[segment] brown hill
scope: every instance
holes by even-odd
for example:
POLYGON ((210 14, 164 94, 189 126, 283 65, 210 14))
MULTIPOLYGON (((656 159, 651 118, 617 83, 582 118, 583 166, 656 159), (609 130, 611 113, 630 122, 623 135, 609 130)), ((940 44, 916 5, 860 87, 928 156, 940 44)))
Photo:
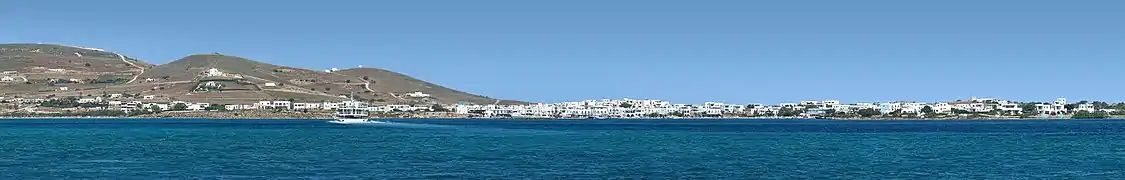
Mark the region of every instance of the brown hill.
POLYGON ((313 97, 323 97, 327 98, 351 95, 358 99, 384 103, 407 103, 411 104, 440 103, 454 103, 463 102, 479 104, 491 104, 499 102, 509 104, 523 102, 507 101, 500 101, 487 97, 467 93, 447 88, 397 73, 379 69, 365 68, 352 69, 333 72, 328 72, 274 65, 239 57, 216 54, 202 54, 189 56, 148 70, 140 77, 144 79, 153 79, 159 82, 195 82, 215 77, 203 77, 199 75, 213 69, 219 71, 233 79, 262 86, 271 83, 278 86, 272 87, 259 87, 264 92, 273 94, 267 96, 277 99, 295 99, 299 100, 303 98, 293 98, 293 95, 304 95, 306 99, 313 97), (410 97, 403 95, 411 92, 422 92, 432 95, 428 98, 418 98, 410 97), (363 77, 367 77, 372 83, 368 85, 363 77))
POLYGON ((240 75, 248 79, 276 83, 288 84, 292 81, 306 80, 310 82, 317 82, 322 81, 327 82, 340 81, 350 78, 342 75, 327 73, 312 70, 297 68, 274 65, 247 59, 239 57, 215 54, 202 54, 200 55, 192 55, 166 64, 160 65, 146 71, 141 77, 144 78, 156 78, 163 79, 166 77, 173 81, 194 80, 198 79, 198 75, 211 69, 215 69, 221 72, 240 75))
POLYGON ((61 69, 72 70, 82 72, 128 72, 139 71, 139 69, 129 64, 130 63, 143 67, 151 67, 154 65, 128 57, 124 57, 128 63, 121 60, 122 57, 114 53, 95 49, 91 49, 68 46, 47 44, 0 44, 0 71, 18 71, 28 73, 39 71, 46 69, 61 69))
POLYGON ((18 71, 4 76, 16 76, 29 79, 21 82, 0 82, 0 95, 43 96, 52 95, 59 96, 115 94, 157 95, 156 101, 173 100, 219 103, 242 104, 265 100, 293 100, 303 102, 339 101, 350 95, 355 99, 381 104, 418 104, 439 103, 510 104, 523 102, 498 100, 455 90, 382 69, 362 68, 328 72, 274 65, 239 57, 216 54, 191 55, 166 64, 155 66, 119 54, 98 49, 56 45, 34 44, 0 44, 0 71, 18 71), (99 76, 111 76, 133 81, 53 83, 56 79, 78 79, 99 76), (404 94, 421 91, 431 97, 409 97, 404 94), (65 72, 56 72, 48 69, 65 69, 65 72))
POLYGON ((488 97, 460 91, 424 81, 399 73, 387 70, 374 68, 354 68, 337 71, 335 73, 356 77, 371 83, 370 88, 377 92, 382 92, 393 93, 396 97, 407 98, 404 94, 416 92, 420 92, 428 94, 439 102, 446 103, 500 104, 526 104, 526 102, 514 101, 503 101, 488 97))

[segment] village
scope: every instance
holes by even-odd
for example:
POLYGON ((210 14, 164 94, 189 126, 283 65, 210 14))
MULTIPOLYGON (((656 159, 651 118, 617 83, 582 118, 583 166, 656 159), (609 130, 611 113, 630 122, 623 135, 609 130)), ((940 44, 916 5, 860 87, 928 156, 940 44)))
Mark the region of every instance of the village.
MULTIPOLYGON (((1122 115, 1125 103, 1114 104, 1084 101, 1069 104, 1066 98, 1058 98, 1052 102, 1014 102, 991 98, 973 98, 966 100, 959 100, 948 102, 880 102, 844 104, 834 100, 816 101, 803 101, 796 103, 782 103, 774 105, 752 104, 745 105, 710 102, 699 104, 676 104, 661 100, 609 99, 553 103, 541 103, 521 105, 435 104, 388 104, 367 106, 367 110, 375 117, 406 118, 473 118, 576 119, 629 118, 818 118, 851 119, 1003 119, 1029 118, 1050 119, 1081 118, 1108 118, 1114 115, 1122 115), (392 114, 394 116, 377 116, 392 114)), ((292 113, 331 112, 348 102, 297 102, 286 100, 261 101, 250 104, 215 104, 203 102, 172 101, 168 102, 152 102, 153 95, 105 94, 100 96, 84 97, 40 98, 0 97, 0 115, 12 117, 58 116, 71 117, 96 116, 125 116, 177 112, 246 112, 263 111, 292 113)), ((428 96, 424 93, 414 92, 410 96, 428 96)), ((261 118, 285 118, 281 117, 256 117, 261 118)))

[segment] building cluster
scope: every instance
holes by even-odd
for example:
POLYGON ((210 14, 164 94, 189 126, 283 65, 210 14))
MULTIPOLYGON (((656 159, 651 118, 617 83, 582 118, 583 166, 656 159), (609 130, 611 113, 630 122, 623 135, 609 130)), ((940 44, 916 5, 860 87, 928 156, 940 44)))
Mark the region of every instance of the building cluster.
MULTIPOLYGON (((137 111, 193 111, 226 110, 234 111, 239 110, 278 110, 301 111, 326 110, 334 110, 344 106, 346 102, 304 102, 282 101, 261 101, 250 104, 217 104, 197 102, 180 101, 162 102, 155 102, 155 95, 149 95, 132 97, 122 94, 108 94, 103 96, 87 97, 72 99, 76 104, 87 104, 93 106, 86 106, 72 107, 83 110, 115 110, 128 112, 137 111)), ((376 106, 367 106, 367 109, 372 112, 393 112, 434 111, 433 106, 423 105, 380 105, 376 106)), ((4 97, 0 97, 0 103, 17 104, 21 107, 34 107, 43 103, 68 99, 66 98, 38 98, 34 99, 28 98, 4 97)))
POLYGON ((521 117, 555 117, 570 118, 593 117, 607 117, 622 118, 633 117, 676 116, 694 115, 699 116, 722 116, 723 114, 740 113, 747 110, 747 106, 735 104, 728 104, 713 102, 709 102, 701 104, 675 104, 661 100, 644 100, 628 99, 616 100, 605 99, 601 100, 589 100, 574 102, 567 102, 548 104, 516 105, 453 105, 452 108, 455 113, 464 114, 481 114, 492 117, 502 116, 521 117))
POLYGON ((16 72, 14 71, 6 71, 4 72, 0 72, 0 83, 14 82, 19 77, 15 76, 16 72))
POLYGON ((836 100, 814 101, 804 101, 797 103, 781 103, 776 105, 750 104, 746 105, 711 102, 700 104, 675 104, 660 100, 640 100, 632 99, 612 100, 608 99, 546 104, 518 105, 452 105, 453 112, 464 114, 480 114, 492 117, 502 116, 523 117, 560 117, 564 118, 587 117, 610 117, 617 118, 640 117, 664 117, 669 116, 712 117, 729 115, 740 116, 821 116, 829 113, 838 114, 853 114, 865 110, 883 115, 892 114, 906 114, 921 115, 926 113, 945 114, 992 113, 1003 115, 1021 115, 1026 114, 1049 115, 1063 115, 1081 111, 1094 112, 1113 112, 1115 109, 1095 109, 1093 104, 1088 103, 1078 104, 1076 108, 1066 109, 1067 99, 1059 98, 1050 103, 1037 103, 1030 109, 1019 103, 998 99, 973 97, 972 99, 947 102, 882 102, 843 104, 836 100))
MULTIPOLYGON (((563 118, 598 118, 687 117, 713 117, 746 116, 763 117, 788 116, 823 116, 829 114, 862 114, 892 115, 954 114, 988 113, 1002 115, 1065 115, 1082 111, 1093 112, 1114 112, 1116 109, 1099 109, 1092 103, 1069 104, 1066 98, 1059 98, 1049 103, 1019 103, 998 99, 975 97, 969 100, 960 100, 948 102, 884 102, 844 104, 834 100, 816 101, 802 101, 798 103, 782 103, 774 105, 752 104, 731 104, 715 102, 708 102, 700 104, 675 104, 664 100, 609 99, 554 103, 546 104, 542 103, 523 105, 485 105, 463 104, 441 105, 426 104, 410 105, 399 104, 366 106, 370 112, 407 112, 448 110, 458 114, 477 115, 488 117, 563 118)), ((346 102, 304 102, 282 101, 261 101, 249 104, 215 104, 180 101, 158 102, 153 95, 108 94, 103 96, 87 97, 73 100, 80 104, 94 104, 98 106, 88 106, 74 107, 89 110, 151 111, 155 110, 166 111, 251 110, 284 110, 295 111, 334 110, 344 106, 346 102)), ((60 98, 40 99, 11 98, 0 97, 0 102, 31 105, 22 107, 29 107, 60 98)), ((417 93, 410 96, 422 96, 427 94, 417 93)))

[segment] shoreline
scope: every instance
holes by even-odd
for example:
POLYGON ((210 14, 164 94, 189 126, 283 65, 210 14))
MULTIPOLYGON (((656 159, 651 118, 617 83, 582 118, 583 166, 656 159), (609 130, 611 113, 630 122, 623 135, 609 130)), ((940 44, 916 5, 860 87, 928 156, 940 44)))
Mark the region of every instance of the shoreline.
MULTIPOLYGON (((686 121, 695 120, 792 120, 796 121, 807 120, 842 121, 1004 121, 1037 120, 1039 121, 1048 120, 1118 120, 1122 117, 1116 117, 1096 119, 1052 118, 932 118, 928 119, 918 118, 828 118, 824 119, 806 118, 778 117, 719 117, 687 118, 683 117, 677 118, 618 118, 596 119, 574 119, 560 118, 544 119, 522 118, 468 118, 446 117, 427 117, 423 118, 417 117, 371 117, 372 120, 388 119, 403 120, 539 120, 543 121, 558 120, 589 120, 593 121, 600 120, 682 120, 686 121)), ((82 116, 80 117, 0 117, 0 120, 50 120, 71 119, 78 120, 101 119, 140 120, 165 119, 174 120, 174 119, 193 120, 261 120, 265 121, 276 120, 332 120, 335 118, 325 117, 264 117, 252 116, 248 117, 244 116, 240 117, 189 117, 153 116, 116 117, 106 116, 82 116)))

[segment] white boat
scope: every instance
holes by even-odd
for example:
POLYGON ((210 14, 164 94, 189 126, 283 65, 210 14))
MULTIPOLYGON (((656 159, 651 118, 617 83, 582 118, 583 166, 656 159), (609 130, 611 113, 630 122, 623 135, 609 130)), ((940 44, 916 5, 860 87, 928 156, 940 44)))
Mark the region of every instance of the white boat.
POLYGON ((338 108, 334 114, 335 120, 329 121, 329 123, 344 124, 360 124, 377 123, 381 123, 378 121, 373 121, 368 119, 368 111, 366 106, 362 102, 352 101, 345 101, 343 106, 338 108))

